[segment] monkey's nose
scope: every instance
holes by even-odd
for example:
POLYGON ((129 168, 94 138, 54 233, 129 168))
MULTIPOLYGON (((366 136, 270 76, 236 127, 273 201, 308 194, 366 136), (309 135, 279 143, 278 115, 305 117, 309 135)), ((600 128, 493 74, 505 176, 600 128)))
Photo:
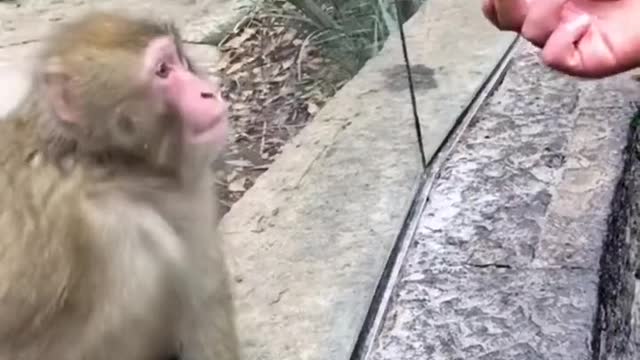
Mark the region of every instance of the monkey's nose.
POLYGON ((213 98, 214 96, 214 94, 210 92, 202 92, 201 95, 201 97, 206 99, 209 98, 213 98))

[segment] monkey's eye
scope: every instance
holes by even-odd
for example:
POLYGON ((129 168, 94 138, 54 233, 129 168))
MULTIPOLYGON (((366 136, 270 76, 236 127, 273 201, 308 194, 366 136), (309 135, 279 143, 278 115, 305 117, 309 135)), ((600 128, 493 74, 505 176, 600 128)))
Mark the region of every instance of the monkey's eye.
POLYGON ((161 62, 158 66, 156 70, 156 75, 161 78, 167 78, 169 74, 171 69, 170 68, 167 64, 166 62, 161 62))

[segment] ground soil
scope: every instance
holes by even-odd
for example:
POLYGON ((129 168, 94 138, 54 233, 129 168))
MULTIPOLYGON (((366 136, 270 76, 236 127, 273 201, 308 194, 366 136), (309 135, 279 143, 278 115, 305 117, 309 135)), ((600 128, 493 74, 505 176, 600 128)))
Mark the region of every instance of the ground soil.
POLYGON ((266 171, 281 151, 283 145, 309 123, 318 111, 346 80, 335 64, 321 55, 317 48, 310 44, 306 34, 283 19, 267 15, 257 14, 246 18, 218 47, 222 54, 218 69, 224 80, 225 93, 231 104, 232 133, 229 147, 223 159, 224 165, 217 175, 223 215, 253 185, 258 177, 266 171))

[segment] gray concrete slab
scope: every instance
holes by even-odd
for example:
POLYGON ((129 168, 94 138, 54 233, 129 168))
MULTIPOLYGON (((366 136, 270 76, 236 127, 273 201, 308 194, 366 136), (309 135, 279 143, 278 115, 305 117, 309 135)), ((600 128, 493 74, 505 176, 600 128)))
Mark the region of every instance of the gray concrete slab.
POLYGON ((72 0, 68 1, 50 0, 22 0, 15 2, 0 2, 0 47, 12 44, 18 44, 39 39, 46 33, 51 25, 77 16, 89 10, 96 9, 113 9, 125 11, 135 15, 141 15, 170 20, 176 23, 182 30, 185 40, 193 42, 207 42, 216 45, 223 35, 252 9, 253 0, 176 0, 133 1, 121 0, 72 0))
MULTIPOLYGON (((415 191, 415 181, 421 170, 400 40, 397 33, 387 43, 383 52, 374 58, 327 104, 310 124, 284 148, 283 153, 223 219, 222 227, 233 274, 238 279, 235 289, 243 348, 248 359, 275 360, 334 360, 349 359, 377 285, 415 191)), ((406 25, 428 155, 432 154, 454 124, 455 120, 513 40, 514 35, 496 32, 482 16, 477 3, 466 0, 430 0, 420 12, 406 25)))
POLYGON ((516 360, 586 360, 590 358, 584 350, 589 343, 597 299, 591 295, 597 292, 598 279, 596 272, 581 270, 533 270, 511 271, 507 269, 487 268, 454 267, 447 269, 429 269, 405 275, 392 311, 371 359, 516 360), (464 295, 453 295, 464 288, 464 295))
POLYGON ((468 128, 441 169, 401 269, 399 280, 392 287, 391 299, 369 360, 431 359, 435 360, 470 359, 505 360, 509 359, 582 360, 595 358, 618 359, 613 349, 628 340, 633 294, 629 238, 624 203, 618 190, 625 164, 630 122, 637 108, 630 102, 639 100, 638 85, 626 74, 599 81, 582 81, 555 73, 541 64, 536 50, 527 44, 517 56, 503 83, 483 107, 468 128))

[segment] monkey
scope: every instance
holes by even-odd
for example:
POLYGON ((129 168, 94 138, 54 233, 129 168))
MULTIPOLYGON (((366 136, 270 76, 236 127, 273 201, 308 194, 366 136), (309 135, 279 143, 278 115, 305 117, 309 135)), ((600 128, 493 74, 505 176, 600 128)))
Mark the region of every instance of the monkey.
POLYGON ((31 75, 30 87, 24 100, 0 122, 0 359, 25 360, 53 359, 58 360, 236 360, 240 358, 228 269, 216 228, 217 214, 210 162, 224 150, 228 125, 228 106, 217 81, 205 77, 183 50, 180 35, 174 25, 117 12, 95 11, 58 25, 44 40, 31 75))

